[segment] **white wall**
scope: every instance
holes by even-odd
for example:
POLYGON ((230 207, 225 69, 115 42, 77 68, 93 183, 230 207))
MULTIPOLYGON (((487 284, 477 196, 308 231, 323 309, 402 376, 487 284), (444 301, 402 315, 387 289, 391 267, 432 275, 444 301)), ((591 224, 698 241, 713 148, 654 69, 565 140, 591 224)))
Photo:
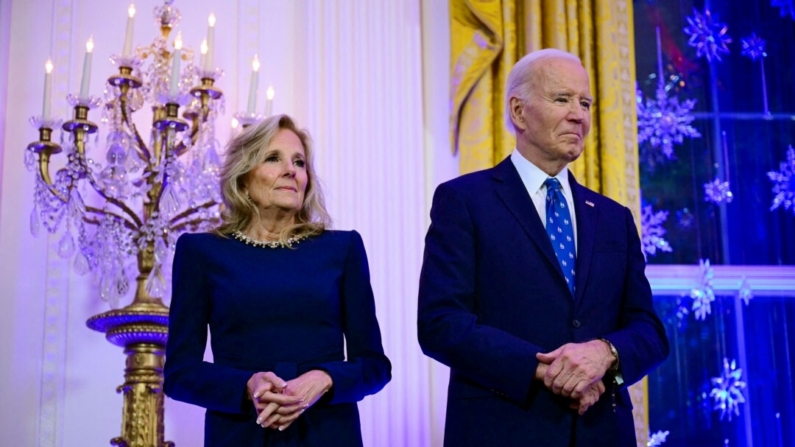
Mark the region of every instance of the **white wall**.
MULTIPOLYGON (((226 114, 217 125, 219 140, 227 141, 232 113, 245 108, 251 57, 256 53, 262 63, 260 105, 267 85, 275 87, 274 112, 293 114, 314 136, 318 150, 317 168, 326 188, 328 204, 338 228, 356 228, 363 236, 368 252, 385 348, 394 365, 393 380, 384 391, 360 404, 365 446, 440 446, 447 372, 422 356, 416 341, 416 294, 430 195, 435 185, 457 174, 457 162, 448 144, 448 34, 447 1, 387 0, 297 0, 175 1, 182 14, 180 29, 185 43, 197 49, 206 28, 206 17, 211 11, 216 13, 216 61, 227 73, 217 84, 225 92, 226 114)), ((120 432, 122 398, 113 391, 123 381, 123 352, 84 326, 86 318, 109 309, 99 298, 93 278, 76 276, 55 252, 60 235, 32 237, 27 229, 32 206, 33 176, 23 166, 24 147, 38 137, 27 118, 41 112, 43 62, 51 56, 55 64, 53 113, 66 118, 69 110, 63 96, 78 89, 85 40, 92 34, 96 42, 91 93, 101 94, 103 81, 115 71, 106 58, 122 48, 127 0, 1 0, 0 5, 0 311, 0 437, 3 445, 75 446, 104 445, 120 432)), ((203 410, 168 399, 166 409, 166 438, 182 446, 201 445, 203 410)), ((137 0, 135 44, 148 44, 158 31, 150 12, 161 1, 137 0)), ((138 125, 148 130, 148 117, 143 112, 138 125)), ((99 122, 99 111, 93 111, 89 118, 99 122)))

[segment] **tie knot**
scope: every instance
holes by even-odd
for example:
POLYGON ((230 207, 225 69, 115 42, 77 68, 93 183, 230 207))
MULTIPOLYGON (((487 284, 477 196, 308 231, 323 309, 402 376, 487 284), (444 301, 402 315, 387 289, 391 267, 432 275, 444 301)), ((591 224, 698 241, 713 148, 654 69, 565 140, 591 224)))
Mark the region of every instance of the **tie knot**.
POLYGON ((562 188, 561 184, 557 178, 552 177, 545 180, 544 184, 546 187, 548 192, 550 191, 561 190, 562 188))

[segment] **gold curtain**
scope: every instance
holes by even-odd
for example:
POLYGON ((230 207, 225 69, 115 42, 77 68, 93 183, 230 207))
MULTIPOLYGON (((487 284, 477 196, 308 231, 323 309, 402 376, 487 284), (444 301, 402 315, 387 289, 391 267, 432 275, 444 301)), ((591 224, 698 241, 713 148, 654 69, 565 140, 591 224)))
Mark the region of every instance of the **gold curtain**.
MULTIPOLYGON (((632 3, 628 0, 450 0, 451 50, 451 146, 458 151, 460 173, 465 173, 493 166, 511 153, 516 141, 504 126, 505 90, 506 78, 513 64, 524 55, 536 49, 555 48, 568 51, 580 57, 589 74, 595 99, 592 126, 583 155, 569 167, 580 183, 629 207, 638 223, 640 214, 637 148, 637 130, 632 3)), ((645 446, 648 435, 647 386, 645 379, 631 388, 638 446, 645 446)))

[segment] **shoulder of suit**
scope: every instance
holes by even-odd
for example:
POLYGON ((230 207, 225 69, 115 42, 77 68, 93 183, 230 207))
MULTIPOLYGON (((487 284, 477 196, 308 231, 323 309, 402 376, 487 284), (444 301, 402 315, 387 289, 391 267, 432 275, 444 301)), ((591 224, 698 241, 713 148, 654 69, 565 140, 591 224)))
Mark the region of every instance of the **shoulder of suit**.
POLYGON ((615 209, 617 210, 626 208, 625 206, 606 196, 582 185, 578 185, 580 189, 581 200, 589 201, 600 208, 615 209))
POLYGON ((454 189, 465 188, 487 182, 491 179, 495 168, 490 168, 461 175, 453 179, 446 181, 439 185, 440 188, 450 188, 454 189))

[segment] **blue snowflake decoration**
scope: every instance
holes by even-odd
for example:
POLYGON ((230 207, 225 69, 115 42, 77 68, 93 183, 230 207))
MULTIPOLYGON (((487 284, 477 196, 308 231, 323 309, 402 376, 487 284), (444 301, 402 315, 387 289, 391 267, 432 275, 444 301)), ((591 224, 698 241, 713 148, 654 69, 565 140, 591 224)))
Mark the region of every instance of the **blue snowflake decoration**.
POLYGON ((663 238, 666 232, 662 225, 667 219, 669 212, 665 211, 654 212, 651 205, 647 205, 642 208, 641 223, 642 240, 641 240, 643 252, 652 256, 656 255, 657 251, 666 252, 672 252, 673 250, 668 241, 663 238))
POLYGON ((692 17, 686 17, 689 24, 683 31, 690 36, 688 44, 696 49, 698 57, 706 56, 709 62, 714 58, 721 62, 720 53, 728 54, 729 52, 727 45, 732 42, 731 38, 727 35, 728 27, 724 24, 713 20, 711 13, 708 9, 705 9, 703 14, 694 8, 692 17))
POLYGON ((737 300, 742 300, 745 304, 747 306, 753 297, 752 290, 750 284, 747 280, 745 276, 743 276, 737 296, 737 300))
POLYGON ((650 434, 649 439, 647 443, 647 447, 659 447, 666 442, 669 431, 659 431, 653 434, 650 434))
POLYGON ((683 229, 687 229, 691 228, 694 222, 695 218, 694 216, 687 207, 683 208, 683 209, 676 212, 677 223, 679 227, 683 229))
POLYGON ((656 100, 644 99, 643 94, 638 88, 637 92, 638 144, 648 141, 652 148, 657 149, 669 160, 674 158, 673 145, 682 143, 685 137, 697 138, 702 136, 690 125, 694 119, 692 111, 696 103, 696 99, 686 99, 681 104, 676 96, 668 97, 668 93, 663 86, 658 86, 656 93, 656 100))
POLYGON ((742 390, 746 387, 746 383, 741 380, 742 376, 742 369, 736 368, 736 360, 729 361, 724 357, 722 375, 711 379, 712 387, 710 395, 714 400, 714 405, 713 410, 720 410, 721 414, 720 419, 722 420, 728 413, 729 421, 732 419, 732 414, 739 416, 739 403, 746 403, 742 390))
POLYGON ((774 210, 783 205, 785 210, 791 210, 795 215, 795 149, 790 145, 786 155, 786 161, 780 163, 780 171, 772 171, 768 172, 768 177, 774 184, 772 191, 774 195, 773 202, 770 211, 774 210))
POLYGON ((767 55, 765 51, 766 41, 754 33, 752 33, 749 37, 741 39, 742 49, 741 55, 750 57, 754 62, 757 58, 766 57, 767 55))
POLYGON ((712 282, 714 275, 713 267, 711 269, 709 259, 705 260, 699 260, 699 273, 696 279, 696 287, 691 289, 690 296, 693 300, 691 309, 693 310, 697 320, 705 320, 707 314, 711 314, 711 304, 715 299, 712 282))
POLYGON ((722 202, 730 203, 733 199, 733 193, 731 192, 729 182, 722 182, 717 177, 715 180, 704 184, 705 196, 705 201, 719 204, 722 202))
POLYGON ((795 20, 795 2, 792 0, 772 0, 771 6, 780 8, 780 16, 783 17, 789 14, 795 20))

